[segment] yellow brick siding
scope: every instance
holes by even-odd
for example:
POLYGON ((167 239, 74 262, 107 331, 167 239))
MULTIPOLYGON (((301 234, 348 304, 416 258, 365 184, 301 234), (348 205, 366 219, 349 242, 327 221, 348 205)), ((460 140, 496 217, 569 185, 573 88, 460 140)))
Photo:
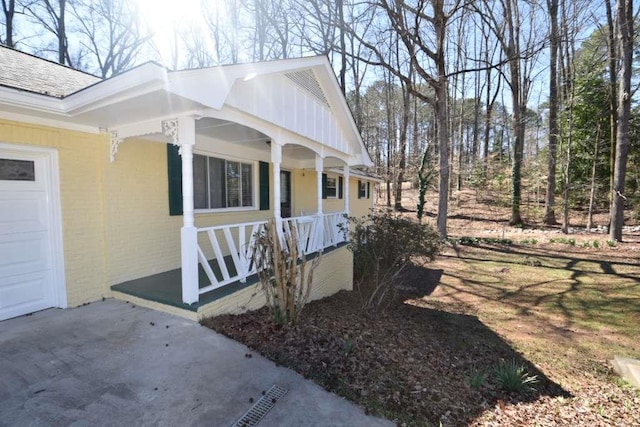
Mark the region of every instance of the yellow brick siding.
POLYGON ((295 216, 300 216, 302 212, 306 215, 317 213, 317 175, 315 171, 296 169, 292 171, 292 195, 293 209, 292 214, 295 216))
POLYGON ((31 145, 53 148, 58 150, 64 253, 67 298, 68 306, 76 306, 85 302, 94 301, 109 293, 106 281, 106 262, 104 254, 104 232, 102 210, 102 200, 101 157, 108 154, 107 141, 105 136, 2 120, 0 120, 0 142, 31 145))
POLYGON ((119 147, 116 161, 108 162, 108 154, 104 165, 106 250, 108 261, 108 284, 111 285, 180 267, 180 229, 182 225, 182 216, 169 216, 167 165, 165 144, 140 140, 125 140, 119 147))
POLYGON ((140 298, 132 295, 122 293, 117 291, 112 291, 112 297, 119 300, 128 302, 135 306, 144 307, 179 316, 191 320, 195 321, 199 320, 198 314, 197 312, 175 307, 149 300, 140 298))
POLYGON ((372 204, 372 200, 374 189, 375 183, 371 181, 370 188, 370 193, 369 198, 358 199, 358 184, 359 178, 355 177, 350 177, 350 215, 356 217, 360 217, 368 215, 371 213, 372 204))
MULTIPOLYGON (((317 175, 315 171, 301 170, 297 169, 292 171, 293 212, 294 216, 298 216, 303 212, 306 214, 314 214, 317 210, 317 175)), ((369 215, 372 206, 372 202, 371 198, 363 199, 358 199, 358 178, 350 175, 349 184, 350 215, 358 217, 369 215)), ((336 212, 343 212, 345 207, 345 199, 323 199, 323 212, 327 213, 336 212)), ((373 181, 371 184, 371 194, 375 190, 373 181)))
POLYGON ((314 285, 312 289, 311 299, 314 300, 329 296, 341 290, 352 290, 353 278, 353 254, 344 246, 324 254, 320 264, 314 273, 314 285))

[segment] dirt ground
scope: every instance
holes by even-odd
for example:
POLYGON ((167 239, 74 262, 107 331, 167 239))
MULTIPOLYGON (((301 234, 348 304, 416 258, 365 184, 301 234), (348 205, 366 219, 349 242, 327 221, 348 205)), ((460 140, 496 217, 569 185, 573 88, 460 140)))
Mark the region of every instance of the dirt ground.
MULTIPOLYGON (((449 233, 458 243, 447 245, 441 255, 426 268, 416 267, 405 270, 398 297, 384 312, 362 312, 357 292, 345 292, 308 304, 298 325, 284 328, 273 322, 267 309, 236 316, 224 316, 207 320, 204 324, 242 342, 280 364, 293 368, 328 389, 362 405, 369 412, 394 420, 400 425, 538 425, 627 426, 640 425, 640 394, 613 373, 609 360, 616 354, 640 359, 640 230, 627 228, 622 242, 610 243, 604 230, 585 233, 583 212, 572 212, 570 235, 563 235, 558 227, 545 228, 540 225, 538 206, 523 207, 525 229, 508 227, 509 209, 467 191, 455 194, 450 205, 449 233), (532 390, 505 392, 498 384, 494 370, 504 361, 514 361, 538 380, 532 390)), ((435 195, 429 197, 427 222, 435 222, 435 195)), ((415 195, 407 191, 403 207, 413 209, 415 195)), ((607 213, 598 213, 594 224, 605 224, 607 213)), ((415 217, 414 211, 401 214, 415 217)))

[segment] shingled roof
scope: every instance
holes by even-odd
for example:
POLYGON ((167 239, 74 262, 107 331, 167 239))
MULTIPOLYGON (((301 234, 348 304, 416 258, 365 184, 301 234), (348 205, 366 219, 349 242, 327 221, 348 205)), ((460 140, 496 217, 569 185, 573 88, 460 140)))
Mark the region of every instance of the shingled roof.
POLYGON ((0 45, 0 85, 26 91, 42 94, 53 97, 61 98, 102 80, 95 76, 75 70, 69 67, 9 48, 0 45))

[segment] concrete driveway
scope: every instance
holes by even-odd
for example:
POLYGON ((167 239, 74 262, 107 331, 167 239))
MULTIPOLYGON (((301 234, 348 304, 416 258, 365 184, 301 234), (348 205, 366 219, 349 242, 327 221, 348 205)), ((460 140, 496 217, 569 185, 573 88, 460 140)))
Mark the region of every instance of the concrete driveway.
POLYGON ((385 426, 393 423, 364 415, 362 409, 323 389, 290 370, 279 367, 241 345, 193 322, 119 301, 107 300, 78 308, 65 310, 53 309, 18 318, 0 322, 0 425, 181 425, 231 426, 274 384, 289 390, 261 422, 260 426, 385 426))

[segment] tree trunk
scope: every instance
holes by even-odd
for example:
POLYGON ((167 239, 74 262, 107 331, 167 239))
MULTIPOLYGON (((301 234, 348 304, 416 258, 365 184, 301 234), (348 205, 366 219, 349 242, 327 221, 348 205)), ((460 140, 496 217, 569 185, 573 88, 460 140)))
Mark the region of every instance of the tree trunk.
MULTIPOLYGON (((59 10, 57 26, 58 26, 58 32, 57 36, 58 40, 58 62, 64 65, 68 58, 67 46, 66 39, 66 33, 65 12, 66 0, 59 0, 59 10)), ((68 61, 68 65, 71 65, 71 61, 68 61)))
MULTIPOLYGON (((609 194, 610 206, 613 206, 614 192, 614 178, 616 149, 616 145, 618 118, 617 81, 617 66, 618 62, 617 47, 615 35, 616 27, 616 23, 613 18, 613 12, 610 0, 605 0, 605 6, 608 28, 607 53, 609 65, 609 96, 610 118, 610 183, 609 194)), ((611 227, 612 217, 610 216, 609 221, 611 227)))
POLYGON ((13 20, 15 12, 15 0, 2 0, 3 10, 5 18, 5 38, 4 42, 7 47, 14 48, 13 32, 13 20))
POLYGON ((616 139, 616 145, 613 194, 611 208, 611 224, 609 235, 611 240, 622 241, 622 229, 624 222, 624 206, 626 199, 624 192, 629 144, 629 126, 631 114, 631 81, 633 54, 633 0, 618 0, 616 8, 618 37, 621 56, 621 77, 618 83, 619 87, 618 98, 618 123, 616 139))
POLYGON ((564 234, 568 234, 569 222, 569 198, 571 182, 570 175, 570 168, 572 159, 573 125, 574 97, 575 85, 572 85, 569 106, 569 125, 567 141, 567 151, 565 175, 565 186, 563 194, 563 212, 562 231, 564 234))
POLYGON ((545 200, 545 210, 544 223, 548 225, 553 225, 557 224, 554 208, 555 202, 556 176, 557 146, 557 141, 559 132, 558 119, 558 92, 557 88, 558 80, 557 67, 558 41, 558 0, 548 0, 547 3, 551 21, 550 50, 550 70, 549 93, 549 146, 548 163, 547 184, 545 200))
MULTIPOLYGON (((436 114, 438 126, 439 168, 440 173, 437 222, 437 227, 441 238, 445 239, 447 235, 448 190, 449 174, 449 145, 447 103, 447 99, 448 95, 446 77, 441 77, 440 87, 436 89, 436 114)), ((440 75, 441 76, 445 75, 444 69, 440 75)))
POLYGON ((407 141, 408 137, 408 129, 410 117, 411 101, 409 90, 403 82, 402 84, 402 95, 403 99, 400 135, 399 134, 400 141, 399 154, 400 158, 399 160, 397 178, 395 192, 395 202, 394 209, 397 211, 403 211, 402 202, 402 183, 404 179, 404 174, 406 166, 407 141))
POLYGON ((601 131, 600 124, 598 124, 596 135, 592 168, 591 185, 589 204, 588 210, 586 230, 590 233, 593 223, 592 224, 593 217, 593 209, 595 197, 596 182, 597 162, 599 149, 600 131, 601 131))
POLYGON ((345 32, 344 15, 344 11, 343 0, 336 0, 336 6, 340 25, 338 30, 340 39, 340 45, 341 63, 339 73, 339 81, 340 85, 343 95, 346 94, 346 72, 347 64, 346 55, 345 32))

